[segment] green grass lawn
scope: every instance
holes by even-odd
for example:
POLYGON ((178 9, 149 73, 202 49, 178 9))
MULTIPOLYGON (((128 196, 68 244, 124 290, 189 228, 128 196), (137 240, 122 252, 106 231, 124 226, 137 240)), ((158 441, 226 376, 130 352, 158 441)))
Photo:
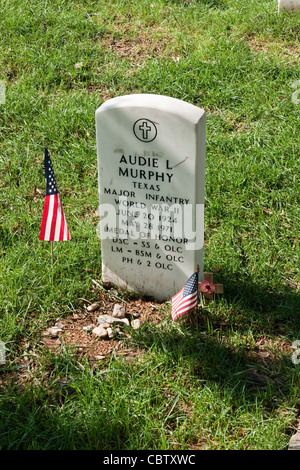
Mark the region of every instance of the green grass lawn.
POLYGON ((6 101, 0 105, 0 340, 5 342, 7 364, 0 366, 0 449, 140 449, 247 449, 286 449, 299 417, 299 365, 292 362, 292 342, 300 339, 299 159, 300 137, 300 105, 296 97, 295 81, 300 80, 300 12, 277 13, 277 0, 156 0, 40 1, 0 0, 0 80, 6 84, 6 101), (95 111, 107 98, 134 93, 156 93, 182 99, 205 109, 207 116, 206 193, 205 212, 205 271, 213 271, 216 279, 224 285, 224 295, 201 309, 199 321, 172 324, 169 305, 162 306, 164 320, 158 325, 148 323, 133 332, 129 344, 143 350, 143 360, 131 364, 113 357, 98 369, 78 360, 71 350, 53 354, 41 347, 41 332, 49 323, 82 307, 83 299, 93 300, 92 279, 101 279, 100 242, 96 235, 98 198, 95 111), (45 184, 42 168, 44 147, 49 148, 72 241, 55 245, 53 268, 49 244, 38 240, 43 209, 45 184), (38 365, 27 384, 19 385, 20 357, 34 357, 38 365))

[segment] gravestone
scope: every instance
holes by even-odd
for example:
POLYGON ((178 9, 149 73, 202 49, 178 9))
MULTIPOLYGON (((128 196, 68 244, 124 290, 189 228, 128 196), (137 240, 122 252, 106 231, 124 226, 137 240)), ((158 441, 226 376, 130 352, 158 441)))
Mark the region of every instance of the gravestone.
POLYGON ((300 0, 278 0, 278 10, 288 10, 286 11, 300 10, 300 0))
POLYGON ((178 292, 198 267, 200 280, 203 272, 205 155, 206 115, 204 110, 186 102, 170 97, 147 94, 138 94, 110 99, 96 110, 96 122, 100 213, 99 236, 101 240, 102 272, 102 281, 162 301, 169 299, 178 292))

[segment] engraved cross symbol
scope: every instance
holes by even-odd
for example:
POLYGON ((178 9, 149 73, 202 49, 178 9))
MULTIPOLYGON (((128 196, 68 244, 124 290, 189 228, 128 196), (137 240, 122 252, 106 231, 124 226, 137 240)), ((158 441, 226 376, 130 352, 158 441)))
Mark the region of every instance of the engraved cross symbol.
POLYGON ((157 134, 157 129, 155 124, 150 120, 145 118, 142 118, 137 120, 134 124, 133 129, 134 134, 137 139, 143 142, 151 142, 156 138, 157 134))
POLYGON ((152 131, 150 126, 149 127, 146 121, 143 121, 142 125, 139 126, 139 128, 143 133, 143 139, 147 140, 148 138, 148 132, 152 131))

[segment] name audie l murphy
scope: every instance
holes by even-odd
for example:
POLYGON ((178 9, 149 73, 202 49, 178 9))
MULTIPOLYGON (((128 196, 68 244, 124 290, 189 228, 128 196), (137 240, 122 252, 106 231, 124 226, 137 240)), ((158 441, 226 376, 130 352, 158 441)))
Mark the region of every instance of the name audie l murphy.
MULTIPOLYGON (((153 157, 133 156, 129 155, 127 157, 123 154, 120 160, 119 164, 131 165, 128 167, 123 168, 119 165, 119 176, 123 177, 138 178, 142 180, 171 183, 174 175, 173 173, 155 170, 153 169, 159 168, 158 162, 159 164, 158 158, 153 157), (131 168, 133 167, 146 167, 150 168, 147 170, 140 168, 131 168)), ((166 160, 166 170, 172 170, 172 167, 169 166, 169 160, 166 160)))
MULTIPOLYGON (((159 162, 158 158, 152 157, 146 157, 135 155, 128 155, 127 158, 123 153, 118 164, 124 164, 134 166, 146 166, 151 169, 146 170, 139 168, 123 167, 119 166, 118 171, 119 176, 128 178, 145 180, 148 182, 132 181, 134 189, 142 189, 159 192, 160 190, 160 185, 153 182, 171 183, 174 175, 175 174, 167 172, 154 170, 153 169, 159 168, 159 162)), ((154 195, 150 193, 145 193, 145 199, 153 201, 171 203, 188 204, 189 200, 172 196, 172 197, 158 195, 154 195)), ((135 197, 135 192, 121 189, 119 191, 109 188, 104 188, 104 193, 109 194, 136 198, 135 197)), ((166 170, 172 170, 169 160, 165 161, 166 170)), ((139 203, 131 201, 129 205, 134 205, 135 206, 139 203)))

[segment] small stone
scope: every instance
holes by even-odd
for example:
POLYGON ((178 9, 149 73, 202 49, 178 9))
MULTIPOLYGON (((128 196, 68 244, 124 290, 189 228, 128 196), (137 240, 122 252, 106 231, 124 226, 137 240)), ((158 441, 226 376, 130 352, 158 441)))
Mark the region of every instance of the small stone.
POLYGON ((91 312, 97 310, 99 307, 100 306, 96 303, 94 303, 92 304, 87 307, 87 311, 91 312))
POLYGON ((142 325, 141 320, 137 318, 138 319, 134 319, 131 324, 134 329, 137 329, 141 327, 142 325))
POLYGON ((128 326, 130 326, 130 323, 128 319, 126 318, 122 319, 118 319, 121 321, 123 321, 123 323, 124 323, 128 326))
POLYGON ((93 330, 94 326, 93 324, 89 324, 91 325, 84 326, 83 329, 85 331, 89 332, 93 330))
POLYGON ((124 306, 120 304, 115 304, 114 307, 112 315, 113 317, 121 319, 125 318, 126 314, 125 306, 124 306))
POLYGON ((139 318, 140 317, 140 313, 136 312, 132 314, 133 318, 139 318))
POLYGON ((105 323, 110 323, 108 324, 114 323, 112 322, 116 320, 112 317, 112 316, 104 314, 99 316, 98 316, 97 320, 100 325, 104 324, 105 323))
POLYGON ((93 334, 101 338, 106 338, 108 334, 106 329, 105 329, 101 326, 97 326, 99 327, 95 327, 92 331, 93 334))
POLYGON ((57 338, 62 331, 62 329, 55 327, 51 327, 53 328, 48 328, 48 332, 52 338, 57 338))
POLYGON ((62 329, 66 327, 66 325, 60 322, 56 322, 54 326, 56 328, 62 329))
POLYGON ((124 319, 113 317, 114 316, 103 314, 105 315, 100 315, 97 319, 98 323, 101 325, 104 323, 110 323, 110 324, 114 323, 121 324, 125 324, 128 326, 130 325, 129 320, 126 318, 122 318, 124 319))
POLYGON ((112 338, 115 336, 115 333, 112 328, 108 327, 110 328, 106 328, 108 329, 106 330, 109 338, 111 339, 112 338))

